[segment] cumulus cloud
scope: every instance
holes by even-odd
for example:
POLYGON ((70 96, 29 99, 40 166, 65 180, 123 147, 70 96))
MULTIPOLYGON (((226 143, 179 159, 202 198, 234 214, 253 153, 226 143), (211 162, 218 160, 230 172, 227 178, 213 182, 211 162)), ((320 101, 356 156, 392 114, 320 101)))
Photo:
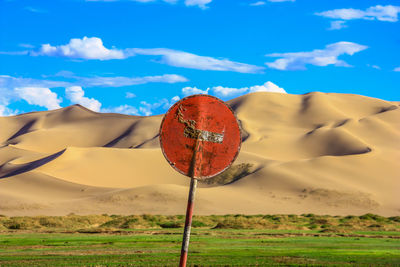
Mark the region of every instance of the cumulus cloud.
POLYGON ((365 10, 355 9, 351 8, 343 9, 337 9, 316 13, 315 14, 319 16, 322 16, 327 18, 345 20, 353 20, 357 19, 368 20, 375 20, 391 22, 398 22, 398 13, 400 13, 400 6, 396 6, 388 5, 385 6, 379 5, 376 6, 370 7, 365 10))
POLYGON ((129 105, 123 105, 116 107, 106 108, 102 108, 101 111, 102 112, 123 113, 122 114, 141 116, 148 116, 153 115, 153 113, 158 109, 162 109, 160 110, 164 111, 168 109, 176 102, 181 98, 178 96, 174 96, 169 100, 166 98, 161 99, 156 102, 152 103, 150 103, 146 101, 141 101, 139 106, 137 107, 129 105))
POLYGON ((75 104, 79 104, 89 109, 97 112, 100 111, 101 105, 101 103, 97 100, 93 98, 89 98, 84 96, 85 93, 81 86, 72 86, 71 87, 67 87, 65 90, 66 98, 70 100, 71 102, 75 104))
POLYGON ((133 106, 124 104, 126 105, 116 106, 118 107, 105 108, 101 109, 101 112, 108 113, 117 113, 129 115, 139 115, 139 112, 137 108, 133 106))
POLYGON ((258 85, 252 86, 249 88, 249 92, 269 92, 282 93, 286 93, 286 91, 282 88, 281 88, 275 84, 269 81, 262 85, 258 85))
POLYGON ((51 87, 62 87, 66 83, 62 82, 32 79, 28 78, 18 78, 6 75, 0 75, 0 115, 5 116, 17 114, 18 110, 12 110, 7 107, 12 101, 23 100, 32 105, 36 105, 44 107, 48 109, 55 109, 60 108, 60 104, 62 100, 58 95, 50 90, 51 87))
POLYGON ((6 88, 0 86, 0 116, 9 116, 14 115, 18 113, 18 110, 13 110, 7 107, 9 105, 10 101, 14 96, 12 95, 16 94, 14 92, 9 90, 6 88))
POLYGON ((30 53, 35 56, 41 55, 42 56, 51 56, 64 57, 78 59, 95 59, 102 60, 119 59, 123 59, 133 55, 127 50, 119 50, 115 48, 107 49, 109 48, 104 47, 103 43, 101 39, 96 37, 86 37, 86 36, 81 39, 75 38, 71 39, 69 43, 65 45, 55 46, 48 44, 43 44, 39 51, 34 52, 30 53))
POLYGON ((342 20, 338 20, 336 21, 332 21, 330 26, 331 27, 327 29, 330 30, 338 30, 344 28, 348 27, 347 26, 345 23, 347 22, 342 20))
POLYGON ((262 85, 255 85, 250 87, 236 88, 224 87, 220 86, 212 87, 212 89, 211 89, 215 95, 222 97, 228 97, 240 95, 247 93, 256 92, 269 92, 282 93, 286 93, 286 91, 275 84, 269 81, 268 81, 262 85))
POLYGON ((305 70, 307 65, 323 66, 332 65, 344 67, 350 67, 351 65, 342 60, 338 59, 338 57, 345 54, 352 55, 368 48, 367 46, 361 45, 356 43, 348 42, 339 42, 327 45, 324 49, 318 49, 308 52, 280 53, 276 53, 265 55, 271 57, 280 57, 273 62, 264 63, 269 67, 274 69, 283 70, 305 70))
MULTIPOLYGON (((0 115, 12 115, 18 112, 7 108, 11 101, 16 100, 23 99, 30 104, 38 105, 50 109, 59 108, 62 101, 50 88, 64 87, 67 98, 74 103, 80 104, 92 110, 97 111, 103 110, 99 101, 92 98, 85 97, 83 87, 119 87, 156 82, 165 83, 174 83, 188 81, 185 77, 173 74, 168 74, 156 76, 134 77, 83 77, 77 76, 70 72, 63 71, 52 77, 65 77, 72 81, 61 81, 45 79, 38 79, 18 77, 14 77, 7 75, 0 75, 0 103, 1 111, 0 115)), ((136 108, 136 112, 131 108, 124 106, 124 110, 120 109, 109 109, 109 112, 114 112, 137 115, 141 112, 136 108)), ((172 100, 163 99, 161 104, 155 104, 151 106, 150 112, 163 104, 166 107, 180 99, 176 95, 172 100)), ((131 98, 135 97, 134 93, 128 92, 126 97, 131 98)), ((145 110, 147 106, 145 104, 142 109, 145 110)))
POLYGON ((186 96, 197 94, 208 94, 209 88, 205 90, 198 89, 197 87, 185 87, 183 88, 182 89, 182 93, 185 97, 186 96))
POLYGON ((165 98, 164 98, 154 103, 149 103, 145 101, 141 101, 140 103, 139 110, 140 114, 142 114, 146 116, 149 116, 153 114, 154 110, 161 108, 162 110, 166 110, 168 109, 176 102, 180 99, 179 96, 175 96, 169 100, 165 98))
POLYGON ((236 62, 226 59, 221 59, 205 56, 201 56, 187 52, 164 48, 152 48, 148 49, 136 48, 117 49, 113 47, 110 49, 104 47, 102 40, 97 37, 85 37, 81 39, 75 38, 71 39, 69 43, 65 45, 55 46, 48 44, 43 44, 38 51, 22 51, 8 52, 0 51, 0 54, 17 55, 24 55, 29 54, 33 56, 50 56, 70 58, 75 59, 98 60, 125 59, 137 55, 146 55, 159 56, 162 58, 158 62, 172 66, 202 70, 229 71, 244 73, 263 73, 264 67, 252 65, 244 63, 236 62))
POLYGON ((171 98, 171 106, 176 102, 180 100, 180 97, 179 96, 175 96, 171 98))
POLYGON ((262 67, 231 61, 227 59, 218 59, 210 57, 205 56, 201 56, 186 52, 182 51, 175 50, 163 48, 147 49, 141 49, 137 48, 132 50, 135 54, 161 56, 160 63, 166 64, 171 66, 180 67, 203 70, 228 71, 238 72, 243 73, 258 73, 262 72, 264 68, 262 67))
POLYGON ((216 95, 224 97, 235 95, 242 94, 248 91, 249 89, 248 87, 240 88, 234 88, 219 86, 217 86, 212 88, 213 91, 216 95))
POLYGON ((202 9, 206 9, 209 7, 206 5, 212 2, 212 0, 185 0, 185 2, 184 2, 186 6, 196 6, 202 9))
POLYGON ((62 99, 58 97, 56 93, 52 92, 49 88, 41 87, 19 87, 15 88, 15 90, 16 94, 22 99, 23 99, 32 105, 36 105, 44 107, 48 109, 54 109, 61 108, 60 104, 62 101, 62 99))
POLYGON ((210 91, 215 95, 219 97, 229 97, 242 95, 248 93, 257 92, 261 92, 261 91, 265 92, 286 93, 284 89, 269 81, 261 85, 256 85, 248 87, 236 88, 230 87, 216 86, 202 90, 196 87, 186 87, 182 89, 182 94, 185 96, 196 94, 209 94, 210 91))
POLYGON ((18 111, 12 110, 6 106, 4 105, 0 105, 0 116, 11 116, 17 114, 18 111))

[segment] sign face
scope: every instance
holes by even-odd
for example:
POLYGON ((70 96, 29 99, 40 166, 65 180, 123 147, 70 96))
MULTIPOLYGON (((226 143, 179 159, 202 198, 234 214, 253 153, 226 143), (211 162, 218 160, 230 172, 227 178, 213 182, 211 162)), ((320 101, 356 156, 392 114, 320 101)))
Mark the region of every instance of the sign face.
POLYGON ((168 162, 179 172, 187 176, 199 179, 204 179, 215 176, 223 171, 231 165, 238 155, 241 144, 241 132, 236 118, 232 110, 221 100, 215 97, 207 95, 194 95, 182 99, 171 107, 166 114, 162 122, 160 130, 160 142, 163 153, 168 162))

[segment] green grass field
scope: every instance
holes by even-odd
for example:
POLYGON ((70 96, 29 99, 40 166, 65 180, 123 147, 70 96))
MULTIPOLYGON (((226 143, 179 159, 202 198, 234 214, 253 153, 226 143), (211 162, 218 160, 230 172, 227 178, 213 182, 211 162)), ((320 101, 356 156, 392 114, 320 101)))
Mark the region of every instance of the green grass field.
MULTIPOLYGON (((373 215, 339 217, 308 215, 303 216, 289 215, 262 215, 250 216, 238 215, 216 216, 195 216, 196 222, 192 233, 189 251, 188 265, 211 266, 340 266, 400 266, 400 234, 398 217, 387 218, 373 215)), ((72 215, 61 217, 0 217, 0 266, 177 266, 182 238, 182 224, 183 216, 113 216, 103 215, 83 216, 72 215)))

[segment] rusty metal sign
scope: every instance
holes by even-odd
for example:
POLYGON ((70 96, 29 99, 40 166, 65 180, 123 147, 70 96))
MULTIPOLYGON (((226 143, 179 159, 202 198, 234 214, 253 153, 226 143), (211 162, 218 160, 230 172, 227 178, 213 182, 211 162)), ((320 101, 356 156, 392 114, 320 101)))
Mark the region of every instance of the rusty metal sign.
POLYGON ((186 267, 194 203, 194 199, 197 185, 197 179, 204 179, 212 177, 220 173, 230 166, 236 158, 239 152, 241 144, 241 135, 239 126, 236 118, 232 110, 220 99, 207 95, 194 95, 185 98, 173 105, 165 115, 160 128, 160 142, 163 153, 169 164, 179 172, 191 178, 183 237, 180 261, 179 267, 186 267))
POLYGON ((182 99, 170 108, 163 120, 160 129, 160 142, 163 153, 165 157, 172 167, 184 175, 198 179, 204 179, 215 176, 229 167, 236 158, 240 149, 241 143, 241 135, 239 126, 236 118, 232 110, 221 100, 215 97, 207 95, 194 95, 182 99))

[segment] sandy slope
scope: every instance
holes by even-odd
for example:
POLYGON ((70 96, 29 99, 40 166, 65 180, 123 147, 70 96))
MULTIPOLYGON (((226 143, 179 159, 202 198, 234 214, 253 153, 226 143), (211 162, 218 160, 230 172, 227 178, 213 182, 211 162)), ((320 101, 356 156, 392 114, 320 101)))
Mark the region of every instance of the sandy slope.
MULTIPOLYGON (((254 93, 231 100, 229 104, 235 111, 243 129, 243 143, 241 153, 236 163, 253 163, 253 173, 233 183, 222 186, 203 186, 197 191, 196 214, 254 213, 284 213, 359 214, 369 212, 385 215, 400 215, 400 203, 397 198, 400 191, 400 110, 397 103, 356 95, 312 93, 304 95, 290 95, 274 93, 254 93)), ((0 117, 0 214, 12 215, 109 213, 128 214, 134 213, 183 214, 185 210, 189 179, 177 173, 168 165, 159 148, 158 131, 162 116, 142 117, 95 113, 77 105, 57 110, 31 113, 8 117, 0 117)))

